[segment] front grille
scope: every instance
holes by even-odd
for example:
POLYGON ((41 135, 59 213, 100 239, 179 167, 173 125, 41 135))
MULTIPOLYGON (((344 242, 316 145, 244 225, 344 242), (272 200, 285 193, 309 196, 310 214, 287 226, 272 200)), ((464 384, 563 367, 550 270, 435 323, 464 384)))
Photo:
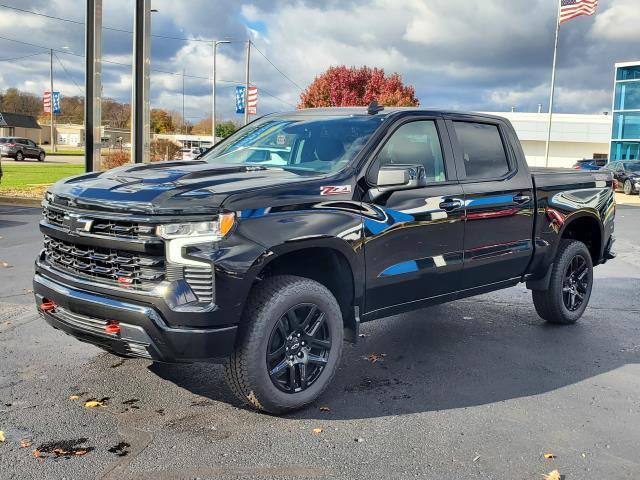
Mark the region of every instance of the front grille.
POLYGON ((152 288, 165 278, 164 257, 144 255, 112 249, 86 246, 72 243, 45 236, 44 242, 46 259, 52 265, 62 270, 82 276, 126 287, 132 286, 144 289, 152 288))
MULTIPOLYGON (((155 234, 156 225, 148 224, 125 220, 117 220, 80 215, 84 218, 91 220, 91 226, 87 233, 110 237, 133 239, 140 238, 157 238, 155 234)), ((61 210, 47 206, 43 210, 43 216, 48 223, 60 227, 64 226, 65 213, 61 210)))

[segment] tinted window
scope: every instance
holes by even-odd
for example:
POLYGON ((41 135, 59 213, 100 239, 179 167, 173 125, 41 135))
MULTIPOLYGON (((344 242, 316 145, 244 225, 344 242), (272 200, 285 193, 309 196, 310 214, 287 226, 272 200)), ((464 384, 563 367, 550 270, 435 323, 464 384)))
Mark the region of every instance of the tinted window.
POLYGON ((336 172, 347 166, 361 151, 371 136, 380 126, 385 116, 348 116, 292 115, 290 116, 268 116, 251 123, 223 141, 202 157, 205 161, 217 164, 232 164, 301 171, 301 173, 323 173, 336 172))
POLYGON ((458 141, 462 150, 465 169, 467 178, 472 179, 488 179, 501 177, 510 171, 503 143, 497 126, 485 124, 466 122, 453 122, 458 141))
POLYGON ((0 143, 7 143, 7 138, 0 138, 0 143))
POLYGON ((431 182, 446 181, 446 176, 442 151, 436 127, 434 121, 417 121, 403 124, 394 132, 376 158, 380 165, 395 164, 424 164, 427 181, 431 182))
POLYGON ((624 166, 627 171, 634 172, 640 172, 640 162, 636 163, 625 163, 624 166))

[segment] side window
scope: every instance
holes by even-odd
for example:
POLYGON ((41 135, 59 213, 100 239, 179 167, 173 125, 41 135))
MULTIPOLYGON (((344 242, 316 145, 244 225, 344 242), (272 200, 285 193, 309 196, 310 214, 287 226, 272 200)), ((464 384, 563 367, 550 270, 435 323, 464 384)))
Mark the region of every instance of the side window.
POLYGON ((427 182, 434 182, 447 181, 441 145, 436 126, 434 121, 423 120, 410 122, 402 125, 393 133, 379 153, 376 160, 380 166, 391 164, 424 164, 427 182))
POLYGON ((467 179, 489 179, 502 177, 510 171, 505 150, 498 127, 494 125, 468 122, 457 122, 453 122, 458 141, 463 153, 463 160, 467 179))
POLYGON ((32 140, 28 140, 28 145, 31 147, 36 147, 35 141, 34 143, 32 140))

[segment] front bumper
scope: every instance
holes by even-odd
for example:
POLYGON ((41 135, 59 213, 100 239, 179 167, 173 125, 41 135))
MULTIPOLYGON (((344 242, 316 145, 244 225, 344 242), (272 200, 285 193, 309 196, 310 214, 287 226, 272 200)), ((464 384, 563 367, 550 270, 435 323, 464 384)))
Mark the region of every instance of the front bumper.
MULTIPOLYGON (((229 355, 234 349, 237 325, 212 328, 171 327, 163 318, 160 310, 151 303, 141 303, 95 293, 62 284, 49 278, 37 271, 33 281, 35 297, 39 312, 50 325, 78 339, 98 346, 118 355, 147 358, 155 361, 172 363, 202 361, 218 361, 229 355), (104 328, 109 321, 119 321, 120 332, 116 334, 106 332, 104 328), (45 300, 53 301, 57 307, 49 311, 42 311, 40 307, 45 300)), ((182 315, 190 315, 184 311, 182 315)))

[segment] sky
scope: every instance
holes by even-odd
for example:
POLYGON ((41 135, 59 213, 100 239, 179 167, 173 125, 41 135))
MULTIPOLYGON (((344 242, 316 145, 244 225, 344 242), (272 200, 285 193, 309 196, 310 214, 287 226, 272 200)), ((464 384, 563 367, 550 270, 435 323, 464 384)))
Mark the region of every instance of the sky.
MULTIPOLYGON (((259 87, 259 114, 295 109, 301 90, 331 65, 379 67, 400 74, 405 82, 414 86, 422 107, 479 111, 537 111, 539 103, 547 110, 558 0, 244 0, 153 0, 151 7, 159 11, 152 14, 151 107, 182 110, 183 75, 185 91, 185 116, 193 123, 211 114, 212 39, 230 39, 233 43, 218 46, 218 117, 241 122, 241 116, 235 114, 235 85, 244 83, 246 40, 250 38, 255 46, 251 56, 251 83, 259 87)), ((82 95, 84 86, 84 0, 0 0, 0 91, 12 86, 40 95, 49 85, 49 48, 55 49, 54 65, 55 89, 65 95, 82 95), (63 21, 5 8, 8 6, 71 20, 63 21)), ((611 109, 614 62, 640 60, 640 0, 601 0, 595 17, 580 17, 561 26, 557 76, 555 111, 570 113, 600 113, 611 109)), ((133 0, 104 0, 103 35, 103 96, 130 102, 131 89, 132 34, 133 0)))

